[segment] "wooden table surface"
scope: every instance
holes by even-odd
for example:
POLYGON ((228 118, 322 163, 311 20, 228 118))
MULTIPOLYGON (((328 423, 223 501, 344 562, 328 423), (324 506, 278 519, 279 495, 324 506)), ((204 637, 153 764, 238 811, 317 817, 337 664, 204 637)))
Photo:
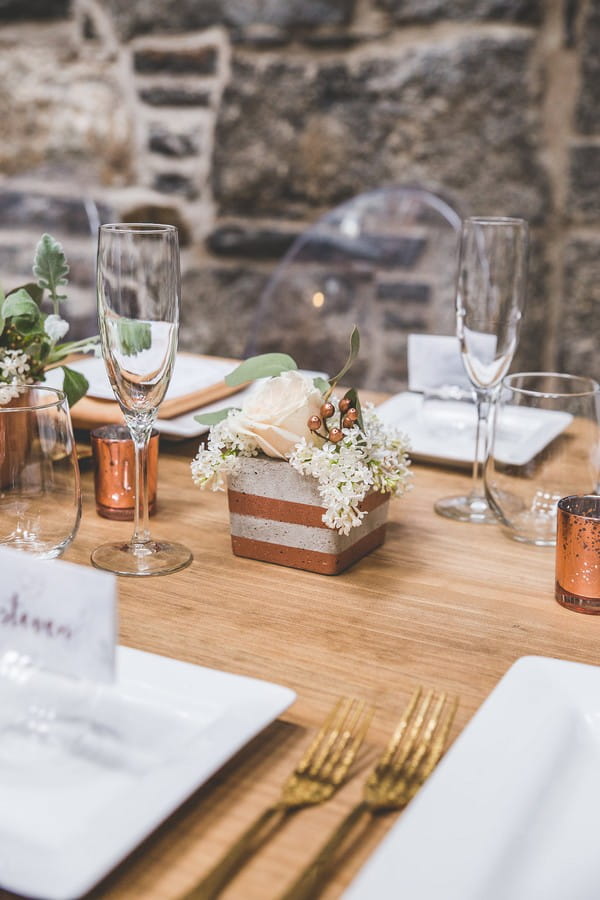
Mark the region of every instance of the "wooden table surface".
MULTIPOLYGON (((461 472, 415 465, 414 490, 392 503, 386 544, 338 577, 327 577, 232 556, 225 494, 200 491, 192 484, 188 467, 197 443, 161 444, 157 515, 151 520, 153 534, 183 541, 194 551, 194 563, 183 572, 161 578, 119 578, 120 643, 210 667, 270 680, 293 688, 299 697, 289 711, 240 753, 92 893, 94 897, 170 900, 189 888, 264 806, 275 799, 281 784, 335 698, 343 693, 364 697, 377 707, 364 771, 387 737, 416 683, 459 693, 461 702, 451 736, 453 740, 513 662, 522 655, 539 654, 598 664, 600 648, 600 619, 563 610, 554 600, 554 550, 513 543, 497 526, 476 526, 443 520, 432 511, 435 498, 466 490, 469 476, 461 472)), ((359 796, 363 771, 326 805, 298 813, 233 881, 222 897, 243 900, 267 900, 278 895, 359 796)), ((87 565, 92 549, 103 540, 128 537, 132 526, 99 518, 94 511, 92 471, 83 475, 84 513, 79 534, 64 558, 87 565)), ((378 821, 331 879, 322 897, 338 897, 397 817, 393 815, 378 821)))

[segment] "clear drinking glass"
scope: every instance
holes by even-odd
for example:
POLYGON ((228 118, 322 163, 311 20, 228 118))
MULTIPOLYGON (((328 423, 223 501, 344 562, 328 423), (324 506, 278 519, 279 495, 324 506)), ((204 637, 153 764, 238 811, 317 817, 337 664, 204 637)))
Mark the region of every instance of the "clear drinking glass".
POLYGON ((524 219, 499 217, 465 219, 462 225, 456 295, 457 335, 459 339, 463 364, 476 393, 477 426, 471 490, 468 494, 439 500, 435 504, 436 513, 464 522, 491 523, 498 521, 485 496, 483 482, 483 466, 487 453, 487 427, 489 411, 516 350, 526 294, 528 226, 524 219))
POLYGON ((49 387, 39 386, 22 386, 18 396, 0 408, 0 544, 50 559, 62 554, 77 532, 81 515, 81 499, 79 469, 68 404, 64 392, 49 387))
POLYGON ((99 230, 97 269, 98 316, 103 356, 110 382, 132 436, 135 452, 135 508, 134 533, 129 543, 116 542, 100 546, 91 555, 94 566, 120 574, 145 576, 171 573, 187 566, 192 560, 192 553, 184 545, 151 538, 148 523, 148 446, 153 425, 171 379, 176 353, 179 317, 180 281, 178 235, 176 228, 168 225, 141 223, 103 224, 99 230))
POLYGON ((591 378, 552 373, 518 373, 505 377, 495 409, 491 448, 485 467, 486 494, 507 535, 518 541, 551 547, 556 541, 557 502, 562 498, 574 494, 595 494, 600 486, 600 386, 591 378))

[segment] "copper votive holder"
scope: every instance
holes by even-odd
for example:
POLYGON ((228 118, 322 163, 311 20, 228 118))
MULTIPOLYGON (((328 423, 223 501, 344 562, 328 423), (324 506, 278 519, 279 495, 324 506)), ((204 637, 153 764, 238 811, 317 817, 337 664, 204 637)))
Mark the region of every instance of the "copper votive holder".
MULTIPOLYGON (((106 425, 91 431, 91 441, 94 460, 94 470, 96 509, 99 515, 109 519, 122 520, 133 520, 135 508, 135 453, 133 441, 128 428, 123 425, 106 425)), ((148 501, 149 515, 153 515, 156 507, 159 433, 153 429, 148 447, 148 501)))
POLYGON ((562 498, 557 505, 557 528, 555 597, 559 603, 569 609, 588 614, 600 614, 600 495, 575 495, 562 498))

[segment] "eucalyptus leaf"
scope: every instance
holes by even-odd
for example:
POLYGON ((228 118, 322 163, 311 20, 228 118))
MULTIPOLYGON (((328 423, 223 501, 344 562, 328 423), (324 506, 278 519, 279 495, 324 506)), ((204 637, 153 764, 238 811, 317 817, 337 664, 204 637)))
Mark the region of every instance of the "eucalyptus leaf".
POLYGON ((58 289, 68 283, 67 276, 69 268, 62 245, 48 233, 44 233, 37 244, 33 267, 33 273, 36 277, 37 283, 42 290, 48 290, 54 302, 65 298, 65 294, 59 294, 58 289))
POLYGON ((233 407, 228 407, 210 413, 200 414, 194 416, 195 421, 201 424, 211 426, 218 423, 226 418, 233 407))
POLYGON ((337 375, 330 379, 330 384, 333 385, 337 384, 345 375, 348 372, 358 355, 360 347, 360 337, 356 324, 353 328, 350 338, 350 349, 348 358, 342 369, 337 375))
POLYGON ((16 292, 11 294, 3 300, 1 310, 1 315, 3 319, 11 318, 15 320, 15 324, 21 332, 29 333, 36 330, 40 323, 41 319, 41 313, 38 306, 25 289, 21 289, 16 292))
POLYGON ((252 357, 242 362, 235 370, 225 377, 225 382, 232 387, 241 385, 260 378, 279 375, 286 371, 297 370, 297 364, 289 355, 280 353, 270 353, 252 357))
POLYGON ((328 391, 330 387, 329 382, 320 376, 316 376, 313 380, 314 385, 320 392, 324 394, 328 391))
POLYGON ((62 367, 64 373, 63 384, 63 391, 66 393, 70 408, 87 393, 89 385, 88 380, 80 373, 71 369, 66 366, 62 367))
POLYGON ((118 336, 120 348, 122 353, 127 356, 135 355, 142 351, 151 348, 152 340, 151 326, 149 322, 142 322, 130 319, 124 318, 118 321, 118 336))

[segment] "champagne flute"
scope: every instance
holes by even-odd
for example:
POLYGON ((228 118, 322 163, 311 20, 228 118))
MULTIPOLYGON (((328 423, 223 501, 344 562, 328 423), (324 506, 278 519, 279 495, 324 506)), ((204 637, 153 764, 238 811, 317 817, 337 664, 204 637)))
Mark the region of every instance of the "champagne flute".
POLYGON ((192 554, 184 545, 151 538, 148 523, 148 489, 147 464, 148 446, 153 425, 171 379, 175 358, 179 317, 180 280, 178 235, 176 227, 161 224, 126 223, 102 225, 99 230, 97 268, 98 317, 103 357, 113 390, 131 434, 135 450, 135 508, 134 533, 129 543, 118 542, 101 545, 92 553, 91 560, 95 566, 123 575, 149 576, 166 574, 183 568, 191 562, 192 554))
POLYGON ((527 221, 517 218, 495 217, 471 217, 462 223, 456 296, 456 320, 463 364, 475 391, 477 415, 477 425, 471 490, 467 495, 445 498, 436 502, 434 507, 437 513, 456 520, 478 523, 493 523, 497 520, 485 497, 483 481, 483 467, 487 453, 487 428, 490 406, 495 400, 503 378, 509 368, 517 346, 526 293, 528 230, 527 221))

